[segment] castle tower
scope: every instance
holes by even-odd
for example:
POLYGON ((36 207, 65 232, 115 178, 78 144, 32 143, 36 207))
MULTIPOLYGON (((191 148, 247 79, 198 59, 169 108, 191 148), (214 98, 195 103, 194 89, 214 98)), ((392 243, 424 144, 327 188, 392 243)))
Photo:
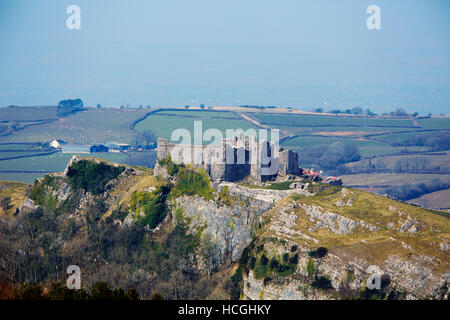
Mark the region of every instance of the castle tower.
POLYGON ((160 160, 167 159, 169 155, 168 152, 169 143, 167 139, 162 138, 158 138, 157 141, 157 160, 160 160))

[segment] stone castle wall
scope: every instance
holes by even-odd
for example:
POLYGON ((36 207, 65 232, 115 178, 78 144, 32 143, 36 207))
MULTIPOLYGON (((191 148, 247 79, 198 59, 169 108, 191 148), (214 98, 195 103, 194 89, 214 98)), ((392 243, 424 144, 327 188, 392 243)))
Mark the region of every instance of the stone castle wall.
POLYGON ((301 175, 301 170, 298 165, 298 154, 290 150, 280 150, 279 146, 267 141, 258 142, 255 136, 246 138, 242 135, 229 139, 223 139, 222 145, 216 146, 209 145, 205 146, 191 145, 185 145, 169 143, 167 139, 158 138, 157 159, 160 160, 170 158, 177 163, 192 164, 198 167, 205 169, 213 181, 227 181, 234 182, 248 179, 252 182, 259 182, 276 179, 278 176, 283 177, 290 175, 301 175))

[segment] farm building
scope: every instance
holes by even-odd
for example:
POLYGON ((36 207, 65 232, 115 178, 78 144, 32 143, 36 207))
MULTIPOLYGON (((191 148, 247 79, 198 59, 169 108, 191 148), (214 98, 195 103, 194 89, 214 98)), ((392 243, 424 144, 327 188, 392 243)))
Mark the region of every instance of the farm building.
POLYGON ((50 143, 51 148, 52 147, 58 149, 62 147, 62 146, 66 144, 66 142, 62 140, 58 139, 56 139, 54 140, 50 143))

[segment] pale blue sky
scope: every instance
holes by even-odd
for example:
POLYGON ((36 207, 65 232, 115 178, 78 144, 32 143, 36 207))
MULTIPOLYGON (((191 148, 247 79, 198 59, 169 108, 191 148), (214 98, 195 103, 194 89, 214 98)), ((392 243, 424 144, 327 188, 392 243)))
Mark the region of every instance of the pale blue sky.
POLYGON ((327 109, 360 106, 380 112, 400 107, 425 113, 450 113, 450 0, 426 0, 339 0, 293 1, 235 0, 220 1, 210 0, 131 1, 115 0, 42 0, 38 1, 0 0, 0 105, 55 105, 60 99, 81 97, 87 105, 133 105, 172 106, 205 104, 210 105, 241 105, 246 104, 291 106, 305 108, 323 107, 327 109), (366 27, 366 9, 371 3, 381 7, 382 31, 369 31, 366 27), (67 30, 65 23, 67 18, 66 9, 71 3, 81 6, 81 30, 67 30))

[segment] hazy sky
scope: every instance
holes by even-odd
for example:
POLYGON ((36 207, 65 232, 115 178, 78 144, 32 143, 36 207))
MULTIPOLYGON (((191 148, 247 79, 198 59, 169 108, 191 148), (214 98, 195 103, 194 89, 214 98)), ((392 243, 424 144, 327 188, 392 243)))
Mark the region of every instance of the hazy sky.
POLYGON ((262 0, 188 0, 129 0, 39 0, 0 0, 0 105, 55 105, 60 99, 80 97, 87 105, 150 105, 154 106, 207 105, 242 105, 246 104, 291 106, 304 108, 323 107, 327 109, 351 106, 367 107, 380 112, 400 107, 425 113, 450 113, 450 1, 446 0, 369 0, 266 1, 262 0), (366 26, 366 8, 373 3, 381 8, 381 30, 368 30, 366 26), (81 9, 81 30, 66 29, 66 7, 76 3, 81 9))

